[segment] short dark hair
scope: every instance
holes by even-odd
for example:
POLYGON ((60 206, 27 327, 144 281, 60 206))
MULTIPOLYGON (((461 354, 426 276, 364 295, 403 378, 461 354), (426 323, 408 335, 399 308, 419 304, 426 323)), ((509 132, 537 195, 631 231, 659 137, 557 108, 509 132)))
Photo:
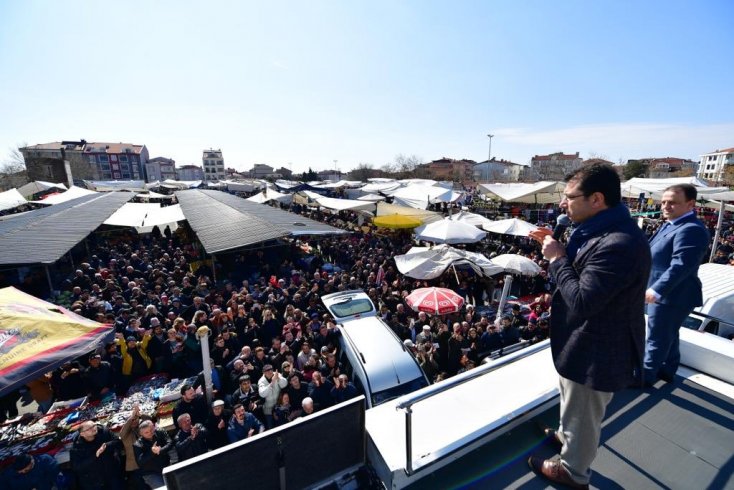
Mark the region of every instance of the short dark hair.
POLYGON ((691 184, 676 184, 665 188, 663 192, 671 191, 676 192, 681 192, 685 195, 686 201, 697 200, 697 190, 695 186, 691 184))
POLYGON ((180 389, 180 391, 181 395, 185 394, 185 392, 194 387, 190 384, 186 383, 187 384, 182 385, 180 389))
POLYGON ((579 190, 587 197, 596 192, 600 192, 605 197, 605 204, 609 207, 613 207, 617 205, 621 202, 621 185, 618 173, 614 169, 611 165, 602 163, 596 163, 581 168, 569 174, 564 178, 565 182, 577 182, 579 190))

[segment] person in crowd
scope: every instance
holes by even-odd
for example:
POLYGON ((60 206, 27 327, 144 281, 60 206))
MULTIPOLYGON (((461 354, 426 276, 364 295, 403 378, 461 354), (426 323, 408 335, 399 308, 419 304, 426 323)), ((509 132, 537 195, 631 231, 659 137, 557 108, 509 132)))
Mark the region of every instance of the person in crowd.
POLYGON ((125 391, 137 379, 148 374, 148 372, 152 365, 152 361, 148 355, 147 350, 147 346, 150 339, 150 334, 144 335, 142 342, 139 342, 135 336, 129 336, 123 340, 121 334, 117 334, 116 342, 120 350, 120 355, 122 359, 121 373, 122 375, 122 381, 125 391))
POLYGON ((309 396, 303 399, 301 405, 302 409, 301 412, 300 417, 305 417, 310 415, 314 413, 315 409, 314 402, 309 396))
POLYGON ((231 443, 246 439, 264 431, 265 427, 254 415, 246 411, 244 406, 240 404, 233 405, 233 416, 230 420, 227 433, 230 444, 231 443))
POLYGON ((308 394, 315 406, 315 410, 322 410, 333 405, 333 399, 331 395, 331 391, 334 385, 330 378, 327 378, 322 375, 320 371, 315 371, 313 374, 311 383, 309 383, 308 394))
POLYGON ((359 392, 352 382, 350 382, 346 374, 340 374, 339 376, 334 378, 334 385, 331 390, 331 397, 334 404, 337 404, 359 396, 359 392))
POLYGON ((272 365, 268 364, 263 367, 263 373, 258 382, 258 394, 264 399, 263 406, 263 412, 265 420, 265 426, 269 429, 274 426, 273 415, 273 410, 276 404, 281 391, 288 385, 288 380, 281 376, 279 372, 274 370, 272 365))
POLYGON ((134 445, 139 436, 138 431, 139 424, 142 420, 139 405, 135 404, 130 416, 123 425, 119 434, 120 439, 124 448, 125 456, 125 461, 124 468, 126 473, 127 487, 133 490, 145 490, 145 484, 140 473, 135 457, 134 449, 134 445))
POLYGON ((77 435, 72 444, 70 455, 71 467, 76 476, 77 481, 81 489, 101 489, 122 490, 125 485, 117 452, 122 449, 122 442, 106 428, 92 421, 85 421, 80 425, 77 435))
POLYGON ((225 402, 222 400, 215 400, 212 404, 205 426, 207 430, 207 441, 209 449, 217 449, 226 445, 229 443, 227 432, 230 419, 232 415, 230 411, 225 408, 225 402))
POLYGON ((89 366, 85 369, 83 377, 90 401, 98 400, 114 393, 115 385, 115 374, 111 366, 108 362, 102 360, 102 355, 95 353, 89 356, 89 366))
POLYGON ((175 439, 175 446, 179 461, 183 461, 208 452, 208 446, 207 439, 208 433, 203 424, 192 424, 191 414, 183 413, 177 417, 177 423, 179 430, 175 439))
POLYGON ((274 427, 278 427, 287 423, 294 418, 293 415, 297 416, 299 412, 297 411, 292 411, 290 397, 287 391, 283 390, 279 394, 277 403, 273 409, 273 421, 274 427))
POLYGON ((51 384, 52 373, 47 373, 26 384, 33 400, 37 403, 39 412, 45 414, 54 403, 54 393, 51 384))
POLYGON ((615 392, 629 386, 634 379, 634 371, 642 364, 645 338, 644 302, 651 261, 647 239, 621 201, 620 181, 617 173, 610 165, 594 164, 577 170, 567 178, 561 205, 570 219, 577 225, 566 246, 551 237, 549 230, 531 232, 532 237, 542 242, 542 253, 549 262, 550 275, 557 286, 552 298, 551 351, 560 384, 560 423, 557 430, 547 429, 546 433, 561 446, 560 459, 546 459, 532 455, 527 462, 533 471, 551 481, 575 488, 588 488, 592 463, 596 456, 605 409, 615 392))
POLYGON ((186 413, 190 415, 192 423, 197 424, 204 424, 208 415, 208 408, 204 395, 196 392, 195 388, 189 384, 185 384, 180 388, 181 398, 174 408, 173 413, 173 419, 178 429, 178 419, 182 414, 186 413))
POLYGON ((56 460, 53 456, 46 454, 34 455, 24 452, 16 457, 13 463, 4 471, 0 474, 0 478, 3 483, 3 488, 10 490, 50 490, 55 487, 59 470, 59 466, 56 460))
POLYGON ((145 483, 152 488, 157 488, 163 486, 164 482, 162 474, 164 468, 170 465, 170 457, 169 453, 173 446, 173 442, 165 431, 156 428, 155 424, 149 420, 145 420, 139 424, 139 437, 133 447, 136 461, 139 467, 139 471, 145 483))
POLYGON ((652 259, 652 268, 645 296, 648 318, 646 348, 644 362, 643 383, 653 384, 658 378, 672 382, 680 362, 679 330, 684 320, 695 307, 703 304, 702 287, 698 274, 698 269, 707 251, 710 237, 703 223, 696 218, 694 211, 697 195, 696 188, 688 183, 669 187, 663 192, 661 203, 662 215, 667 221, 650 240, 652 259))

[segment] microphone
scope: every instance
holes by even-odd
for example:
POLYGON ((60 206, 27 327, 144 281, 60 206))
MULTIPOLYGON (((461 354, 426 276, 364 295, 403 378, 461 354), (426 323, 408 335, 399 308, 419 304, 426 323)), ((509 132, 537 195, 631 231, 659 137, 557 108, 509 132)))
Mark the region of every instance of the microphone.
POLYGON ((552 236, 553 239, 557 241, 561 238, 567 229, 571 224, 570 218, 566 214, 562 214, 558 216, 556 224, 552 236))

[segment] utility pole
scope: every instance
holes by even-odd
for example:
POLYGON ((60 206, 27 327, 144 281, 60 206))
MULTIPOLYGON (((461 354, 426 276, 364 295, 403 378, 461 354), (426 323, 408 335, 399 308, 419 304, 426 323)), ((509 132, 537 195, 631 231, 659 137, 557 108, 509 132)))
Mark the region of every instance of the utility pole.
POLYGON ((486 177, 487 183, 489 180, 489 171, 491 158, 492 138, 495 136, 492 134, 488 134, 489 142, 489 146, 488 157, 487 166, 486 177))

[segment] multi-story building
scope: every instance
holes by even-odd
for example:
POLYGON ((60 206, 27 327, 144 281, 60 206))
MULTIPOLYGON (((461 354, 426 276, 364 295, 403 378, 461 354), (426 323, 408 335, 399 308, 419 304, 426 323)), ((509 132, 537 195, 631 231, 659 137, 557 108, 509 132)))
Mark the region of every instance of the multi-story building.
POLYGON ((522 170, 524 166, 519 164, 504 160, 497 160, 493 158, 492 160, 481 162, 475 165, 473 171, 474 180, 478 182, 515 182, 520 180, 522 170))
POLYGON ((257 179, 264 179, 270 176, 272 176, 276 173, 273 167, 266 164, 254 164, 254 167, 248 171, 250 178, 257 179))
POLYGON ((476 162, 472 160, 465 159, 459 160, 443 157, 443 158, 426 163, 424 167, 430 179, 459 182, 470 182, 474 180, 474 169, 476 162))
POLYGON ((721 150, 716 150, 712 152, 701 155, 697 173, 697 177, 716 183, 721 183, 728 179, 725 176, 727 167, 734 164, 734 147, 721 150))
POLYGON ((204 181, 204 173, 201 167, 193 164, 184 165, 176 169, 178 180, 185 181, 204 181))
POLYGON ((21 149, 31 180, 47 180, 51 178, 53 182, 65 182, 75 179, 98 180, 144 180, 144 166, 150 156, 145 145, 126 143, 88 142, 84 139, 79 141, 65 141, 29 146, 21 149))
POLYGON ((534 178, 538 180, 557 181, 562 181, 566 175, 580 168, 583 164, 583 159, 579 157, 579 152, 572 154, 564 154, 562 151, 547 155, 535 155, 531 160, 531 170, 534 178))
POLYGON ((325 170, 317 172, 318 179, 322 181, 326 181, 337 182, 342 179, 342 172, 338 170, 325 170))
POLYGON ((151 159, 146 163, 145 168, 146 182, 151 182, 169 180, 176 180, 177 176, 175 165, 175 160, 163 157, 157 157, 151 159))
POLYGON ((204 178, 205 181, 217 181, 225 179, 226 175, 223 156, 221 150, 216 150, 211 149, 207 150, 204 150, 202 160, 203 164, 204 178))

